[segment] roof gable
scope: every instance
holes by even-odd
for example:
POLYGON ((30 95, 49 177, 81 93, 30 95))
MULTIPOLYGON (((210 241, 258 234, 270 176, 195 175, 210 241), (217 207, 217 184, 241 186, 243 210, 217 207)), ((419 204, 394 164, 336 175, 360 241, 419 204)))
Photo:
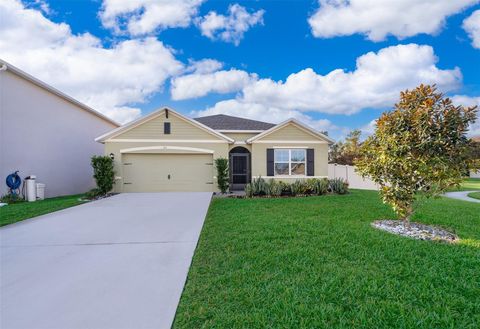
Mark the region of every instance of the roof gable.
POLYGON ((268 123, 260 121, 243 118, 232 116, 220 114, 219 115, 215 115, 196 118, 193 119, 213 129, 220 131, 264 131, 269 129, 275 126, 275 124, 268 123))
POLYGON ((289 131, 292 127, 301 133, 296 136, 289 136, 282 138, 282 140, 287 138, 292 140, 296 137, 307 136, 323 141, 329 144, 333 144, 334 140, 323 134, 294 119, 290 119, 283 122, 247 140, 248 143, 252 143, 256 141, 277 135, 282 135, 281 132, 282 130, 289 131))
MULTIPOLYGON (((133 134, 134 129, 144 128, 148 131, 149 130, 155 129, 154 120, 168 113, 169 116, 173 116, 188 125, 191 125, 207 134, 216 138, 224 140, 227 142, 233 142, 233 139, 218 132, 194 120, 184 116, 177 112, 166 107, 165 107, 153 112, 146 116, 131 122, 96 138, 95 140, 102 143, 110 139, 115 139, 118 137, 134 138, 132 139, 141 138, 138 134, 133 134)), ((172 135, 168 135, 166 139, 172 135)))

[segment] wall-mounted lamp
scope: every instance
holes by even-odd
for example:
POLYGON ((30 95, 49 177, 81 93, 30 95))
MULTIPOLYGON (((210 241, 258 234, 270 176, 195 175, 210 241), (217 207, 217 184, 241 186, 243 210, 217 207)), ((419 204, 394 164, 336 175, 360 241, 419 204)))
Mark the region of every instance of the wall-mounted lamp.
POLYGON ((112 160, 114 160, 114 156, 115 157, 113 153, 110 153, 109 156, 112 160))

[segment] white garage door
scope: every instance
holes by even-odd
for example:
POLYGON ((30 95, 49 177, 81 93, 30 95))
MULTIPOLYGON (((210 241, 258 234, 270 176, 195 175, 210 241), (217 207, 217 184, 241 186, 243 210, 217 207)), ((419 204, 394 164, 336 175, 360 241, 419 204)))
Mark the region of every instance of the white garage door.
POLYGON ((122 156, 123 168, 123 192, 154 192, 177 191, 213 191, 213 156, 210 154, 125 154, 122 156))

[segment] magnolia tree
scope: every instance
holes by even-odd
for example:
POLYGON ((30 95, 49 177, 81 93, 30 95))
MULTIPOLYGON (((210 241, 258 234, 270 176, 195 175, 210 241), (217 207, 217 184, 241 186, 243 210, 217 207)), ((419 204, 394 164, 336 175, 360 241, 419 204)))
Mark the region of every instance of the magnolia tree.
POLYGON ((414 210, 414 201, 418 195, 429 197, 437 195, 443 192, 449 187, 460 184, 466 166, 474 166, 471 156, 471 143, 466 136, 469 125, 475 122, 476 116, 476 107, 454 106, 450 100, 437 91, 435 86, 421 85, 414 90, 402 92, 400 96, 400 101, 393 110, 385 113, 377 120, 375 133, 362 144, 360 158, 356 163, 358 172, 365 177, 369 177, 379 185, 382 198, 384 202, 392 206, 397 215, 408 225, 414 210))

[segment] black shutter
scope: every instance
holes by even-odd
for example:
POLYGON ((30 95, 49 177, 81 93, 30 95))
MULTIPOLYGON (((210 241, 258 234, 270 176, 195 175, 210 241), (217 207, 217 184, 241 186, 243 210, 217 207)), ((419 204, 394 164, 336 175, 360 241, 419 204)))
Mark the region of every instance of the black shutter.
POLYGON ((266 162, 267 168, 267 176, 274 176, 274 149, 267 149, 267 164, 266 162))
POLYGON ((314 176, 314 149, 307 149, 307 176, 314 176))
POLYGON ((164 134, 170 134, 171 132, 171 126, 170 122, 164 122, 164 134))

